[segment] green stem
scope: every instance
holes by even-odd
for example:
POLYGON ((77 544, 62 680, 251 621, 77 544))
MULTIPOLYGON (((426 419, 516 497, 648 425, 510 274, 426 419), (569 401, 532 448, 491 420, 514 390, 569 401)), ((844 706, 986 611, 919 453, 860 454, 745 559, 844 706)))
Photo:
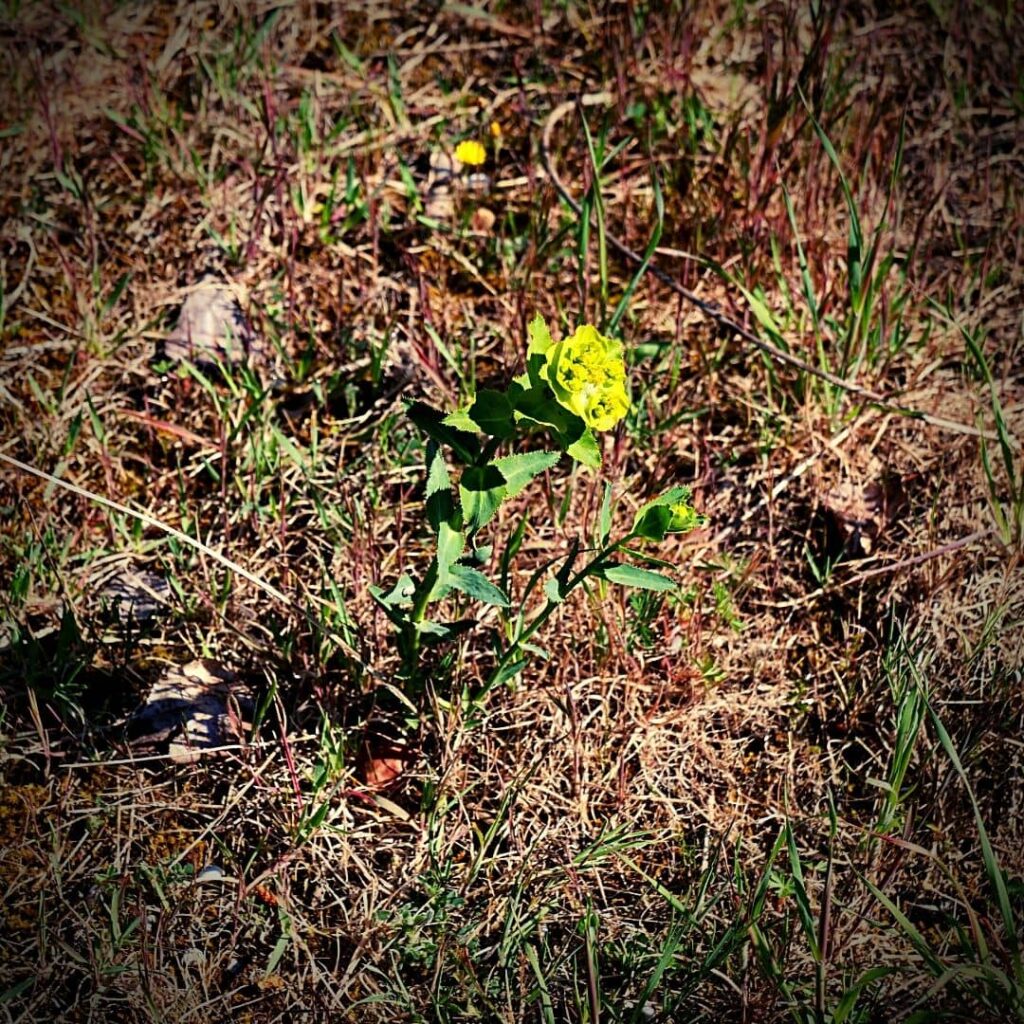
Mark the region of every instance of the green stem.
POLYGON ((432 590, 436 584, 438 572, 437 560, 434 556, 423 579, 415 591, 413 607, 410 613, 409 624, 407 635, 408 653, 406 661, 406 666, 414 678, 418 673, 417 658, 421 644, 421 634, 416 627, 424 619, 432 590))
POLYGON ((488 464, 500 446, 502 438, 492 437, 486 444, 479 457, 475 460, 474 465, 478 467, 483 467, 488 464))

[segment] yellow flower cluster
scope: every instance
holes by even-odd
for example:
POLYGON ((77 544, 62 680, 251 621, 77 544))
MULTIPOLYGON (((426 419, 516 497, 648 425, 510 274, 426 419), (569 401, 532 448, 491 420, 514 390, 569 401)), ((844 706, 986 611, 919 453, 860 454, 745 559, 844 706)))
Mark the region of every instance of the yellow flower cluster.
POLYGON ((584 420, 588 426, 597 431, 609 430, 624 418, 630 407, 622 344, 600 335, 593 325, 583 325, 570 337, 552 345, 546 352, 546 375, 558 402, 584 420))

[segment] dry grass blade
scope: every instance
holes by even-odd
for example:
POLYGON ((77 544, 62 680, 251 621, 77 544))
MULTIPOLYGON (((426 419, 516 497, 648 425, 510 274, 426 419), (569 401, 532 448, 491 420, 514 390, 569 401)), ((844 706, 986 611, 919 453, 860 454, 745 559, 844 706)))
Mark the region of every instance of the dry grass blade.
MULTIPOLYGON (((820 379, 873 405, 912 419, 919 420, 944 430, 998 441, 999 435, 972 425, 958 422, 912 407, 901 405, 879 393, 814 365, 756 335, 682 285, 677 280, 627 245, 613 233, 606 232, 607 242, 636 265, 646 267, 654 277, 717 323, 774 359, 820 379)), ((610 93, 583 94, 577 101, 568 101, 554 108, 545 123, 541 150, 547 174, 561 197, 577 216, 583 216, 582 207, 573 197, 554 166, 551 150, 552 135, 559 122, 579 106, 609 105, 614 101, 610 93)), ((701 262, 708 262, 697 256, 691 258, 701 262)), ((1011 442, 1019 448, 1015 439, 1011 442)))

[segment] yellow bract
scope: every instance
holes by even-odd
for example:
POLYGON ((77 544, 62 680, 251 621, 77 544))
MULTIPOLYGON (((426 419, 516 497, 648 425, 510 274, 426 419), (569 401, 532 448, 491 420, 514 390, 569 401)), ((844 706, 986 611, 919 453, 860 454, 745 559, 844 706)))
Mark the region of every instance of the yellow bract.
POLYGON ((683 501, 668 506, 672 516, 668 528, 669 532, 688 532, 702 525, 704 520, 702 516, 687 502, 683 501))
POLYGON ((547 378, 559 403, 580 417, 593 429, 599 431, 609 430, 624 418, 630 407, 622 345, 618 342, 600 335, 593 325, 583 325, 570 337, 551 346, 546 353, 547 378))
POLYGON ((464 140, 458 144, 455 150, 455 158, 464 165, 473 166, 481 166, 486 160, 486 151, 483 145, 477 141, 473 140, 464 140))

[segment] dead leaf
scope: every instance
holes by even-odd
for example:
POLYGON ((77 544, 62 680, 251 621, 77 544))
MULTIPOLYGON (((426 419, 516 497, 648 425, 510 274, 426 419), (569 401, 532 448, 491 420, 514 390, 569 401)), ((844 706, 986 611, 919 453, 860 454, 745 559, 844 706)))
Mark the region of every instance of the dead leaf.
POLYGON ((471 226, 474 231, 482 233, 489 233, 492 229, 495 223, 496 218, 494 213, 487 207, 479 206, 474 211, 471 220, 471 226))
POLYGON ((406 746, 392 742, 375 738, 368 741, 364 746, 361 759, 362 774, 366 785, 374 789, 383 789, 393 785, 410 766, 414 758, 413 752, 406 746))
POLYGON ((853 554, 871 555, 877 541, 892 520, 902 498, 902 487, 899 477, 883 474, 878 478, 864 482, 847 477, 824 494, 822 503, 836 525, 845 547, 853 554))

